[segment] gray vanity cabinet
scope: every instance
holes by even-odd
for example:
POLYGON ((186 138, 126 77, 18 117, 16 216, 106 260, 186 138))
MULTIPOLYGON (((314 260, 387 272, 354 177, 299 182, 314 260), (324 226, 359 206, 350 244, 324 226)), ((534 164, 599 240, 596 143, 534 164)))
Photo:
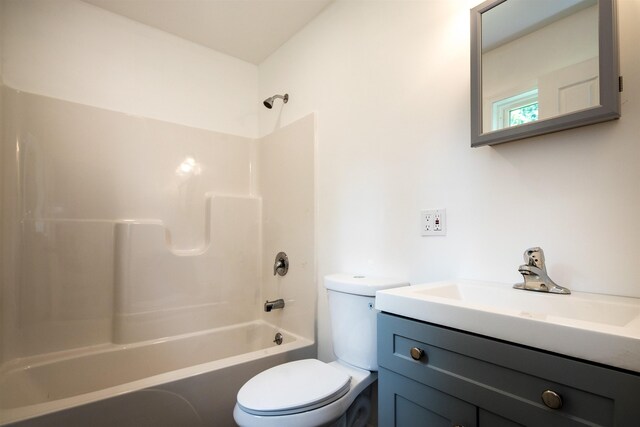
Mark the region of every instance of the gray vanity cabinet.
POLYGON ((381 312, 378 316, 379 426, 466 426, 492 427, 521 426, 640 426, 640 375, 443 327, 381 312))

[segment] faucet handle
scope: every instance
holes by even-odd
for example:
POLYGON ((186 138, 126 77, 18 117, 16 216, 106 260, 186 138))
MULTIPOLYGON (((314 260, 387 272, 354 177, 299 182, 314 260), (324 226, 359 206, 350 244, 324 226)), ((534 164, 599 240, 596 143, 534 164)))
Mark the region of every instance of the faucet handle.
POLYGON ((277 274, 283 276, 287 274, 289 266, 289 262, 287 254, 283 252, 279 252, 276 256, 274 264, 273 272, 274 276, 277 274))
POLYGON ((544 271, 546 271, 545 263, 545 259, 543 250, 539 247, 533 247, 525 250, 524 255, 523 253, 524 260, 527 265, 536 267, 544 271))

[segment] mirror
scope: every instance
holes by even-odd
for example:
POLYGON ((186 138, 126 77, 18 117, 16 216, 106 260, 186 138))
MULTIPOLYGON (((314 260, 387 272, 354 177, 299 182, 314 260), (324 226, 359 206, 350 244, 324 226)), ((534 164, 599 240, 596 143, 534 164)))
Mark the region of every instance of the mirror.
POLYGON ((620 109, 617 37, 614 0, 489 0, 471 10, 471 147, 496 144, 619 118, 620 109))

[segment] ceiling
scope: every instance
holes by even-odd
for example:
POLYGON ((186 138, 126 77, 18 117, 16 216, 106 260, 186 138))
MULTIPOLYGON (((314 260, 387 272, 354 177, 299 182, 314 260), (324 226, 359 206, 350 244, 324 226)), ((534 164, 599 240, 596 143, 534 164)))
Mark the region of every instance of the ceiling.
POLYGON ((597 4, 596 0, 510 0, 482 13, 482 51, 488 51, 538 29, 555 21, 563 18, 580 10, 597 4))
POLYGON ((83 0, 83 1, 134 20, 254 64, 260 63, 314 18, 334 0, 83 0))

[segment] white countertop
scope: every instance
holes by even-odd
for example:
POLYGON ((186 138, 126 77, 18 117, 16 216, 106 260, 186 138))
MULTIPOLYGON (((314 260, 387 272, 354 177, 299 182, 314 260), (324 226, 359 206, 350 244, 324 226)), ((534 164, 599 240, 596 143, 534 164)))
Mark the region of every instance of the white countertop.
POLYGON ((511 284, 505 284, 465 280, 452 280, 403 287, 376 292, 376 308, 382 311, 528 346, 633 371, 640 373, 640 299, 576 292, 569 295, 553 294, 513 289, 511 284))

